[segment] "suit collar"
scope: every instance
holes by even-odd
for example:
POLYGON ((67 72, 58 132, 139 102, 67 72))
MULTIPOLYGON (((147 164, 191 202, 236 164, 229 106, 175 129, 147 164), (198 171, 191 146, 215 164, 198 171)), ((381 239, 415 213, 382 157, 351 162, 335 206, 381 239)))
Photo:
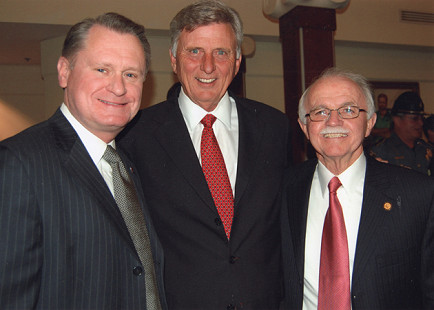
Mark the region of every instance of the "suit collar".
POLYGON ((182 114, 178 104, 178 98, 173 97, 164 103, 165 109, 160 110, 161 113, 154 115, 154 121, 158 124, 154 134, 156 138, 183 175, 186 180, 196 191, 201 198, 213 211, 217 212, 215 207, 199 162, 186 125, 182 114))
POLYGON ((288 218, 291 229, 291 237, 294 249, 295 260, 300 277, 300 283, 303 283, 304 273, 305 236, 306 232, 307 218, 310 192, 313 176, 318 162, 316 158, 305 162, 296 168, 290 176, 286 189, 288 197, 286 202, 289 208, 288 213, 289 214, 288 218))
POLYGON ((205 110, 201 107, 193 102, 190 98, 189 99, 181 89, 181 91, 178 100, 179 106, 190 133, 198 125, 205 115, 210 114, 216 116, 218 120, 224 124, 227 128, 231 129, 231 119, 232 105, 227 91, 216 107, 213 111, 209 112, 205 110))
POLYGON ((239 144, 237 173, 235 189, 235 208, 237 207, 246 189, 255 167, 257 166, 256 162, 260 148, 260 145, 263 139, 264 126, 265 126, 263 122, 259 120, 256 109, 252 108, 244 99, 236 98, 236 102, 238 114, 239 128, 239 144))
MULTIPOLYGON (((69 110, 65 104, 61 104, 60 110, 71 125, 79 137, 82 143, 83 143, 93 162, 97 165, 101 159, 107 147, 107 143, 102 140, 91 132, 80 123, 69 110)), ((109 143, 112 147, 116 148, 114 139, 109 143)))
MULTIPOLYGON (((172 97, 164 103, 166 109, 161 109, 159 113, 155 115, 153 120, 157 123, 157 127, 155 131, 155 136, 167 153, 190 184, 206 204, 217 213, 212 197, 210 193, 194 148, 185 122, 178 104, 178 99, 172 97)), ((238 114, 239 128, 239 146, 237 174, 235 188, 235 208, 236 208, 248 185, 258 153, 259 146, 263 138, 263 134, 264 124, 258 120, 257 111, 248 104, 245 100, 231 96, 235 99, 238 114)))
POLYGON ((353 283, 357 283, 358 278, 362 275, 368 261, 375 250, 377 245, 374 241, 377 235, 382 234, 381 230, 386 217, 395 212, 399 211, 396 207, 398 202, 396 197, 399 197, 399 193, 394 193, 393 187, 389 185, 394 182, 389 178, 387 166, 378 162, 368 156, 367 161, 367 165, 364 189, 364 196, 358 234, 353 273, 353 283), (392 206, 391 212, 387 208, 389 202, 392 206))
POLYGON ((52 117, 48 120, 56 145, 61 151, 59 155, 63 164, 69 175, 73 176, 80 183, 82 188, 98 201, 98 206, 104 209, 107 215, 134 250, 134 247, 125 224, 114 199, 110 191, 100 173, 74 129, 59 109, 58 109, 52 117))

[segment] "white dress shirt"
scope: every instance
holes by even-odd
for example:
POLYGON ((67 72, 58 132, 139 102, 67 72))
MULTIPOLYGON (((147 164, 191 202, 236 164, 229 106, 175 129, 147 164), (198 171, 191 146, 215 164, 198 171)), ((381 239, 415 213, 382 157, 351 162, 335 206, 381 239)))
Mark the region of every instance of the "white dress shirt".
POLYGON ((214 111, 208 112, 190 100, 181 89, 178 101, 184 120, 186 124, 198 158, 201 164, 201 140, 203 128, 201 121, 207 114, 213 114, 217 119, 213 125, 213 130, 220 147, 224 160, 232 188, 233 194, 235 197, 235 185, 237 168, 239 131, 238 126, 238 116, 236 106, 234 99, 230 98, 227 92, 220 101, 214 111))
MULTIPOLYGON (((310 194, 308 210, 305 245, 303 310, 316 310, 318 305, 318 294, 322 233, 325 218, 329 204, 329 195, 328 184, 335 175, 330 172, 321 162, 318 162, 313 178, 310 194)), ((350 278, 352 282, 352 275, 356 244, 363 199, 363 192, 366 168, 366 156, 363 154, 348 168, 344 172, 337 176, 342 184, 337 193, 338 198, 342 207, 347 234, 349 254, 350 278)))
MULTIPOLYGON (((108 145, 104 141, 100 139, 84 127, 70 112, 67 106, 63 103, 60 108, 61 111, 66 118, 77 133, 80 139, 84 145, 92 160, 95 164, 108 186, 113 196, 114 195, 112 173, 112 169, 109 163, 105 161, 102 157, 108 145)), ((109 144, 116 149, 115 142, 113 139, 109 144)))

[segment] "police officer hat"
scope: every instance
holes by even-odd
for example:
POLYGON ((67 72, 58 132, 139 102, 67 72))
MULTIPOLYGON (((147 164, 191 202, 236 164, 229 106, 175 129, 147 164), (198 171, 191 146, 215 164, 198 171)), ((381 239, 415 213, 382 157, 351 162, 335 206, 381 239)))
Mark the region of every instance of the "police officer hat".
POLYGON ((403 114, 411 114, 424 115, 424 105, 419 95, 414 92, 408 91, 403 93, 395 100, 394 105, 391 111, 392 115, 403 114))

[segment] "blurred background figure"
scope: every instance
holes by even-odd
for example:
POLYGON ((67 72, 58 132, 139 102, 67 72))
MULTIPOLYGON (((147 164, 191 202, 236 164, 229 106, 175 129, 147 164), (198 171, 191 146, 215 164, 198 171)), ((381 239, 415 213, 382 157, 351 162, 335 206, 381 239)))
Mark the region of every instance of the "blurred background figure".
POLYGON ((432 115, 425 119, 424 123, 424 127, 423 127, 425 135, 429 144, 434 147, 434 115, 432 115))
POLYGON ((391 112, 392 118, 391 136, 385 139, 372 147, 370 154, 378 160, 389 163, 413 169, 426 174, 430 174, 429 168, 431 163, 432 155, 432 147, 422 139, 424 120, 424 105, 419 95, 414 92, 409 91, 403 93, 396 99, 391 112))
POLYGON ((377 142, 381 140, 390 136, 390 130, 392 119, 390 112, 387 107, 388 105, 388 98, 386 94, 382 93, 377 96, 377 105, 378 109, 376 113, 377 115, 377 119, 373 129, 371 135, 373 142, 377 142))

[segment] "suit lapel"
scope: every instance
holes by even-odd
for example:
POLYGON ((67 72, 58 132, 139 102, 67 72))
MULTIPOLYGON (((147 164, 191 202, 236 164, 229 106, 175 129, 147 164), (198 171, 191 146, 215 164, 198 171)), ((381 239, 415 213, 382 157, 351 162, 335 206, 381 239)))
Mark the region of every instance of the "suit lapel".
POLYGON ((378 164, 375 160, 368 157, 367 162, 361 217, 359 226, 356 249, 353 273, 353 285, 357 282, 358 278, 363 275, 363 271, 376 248, 377 243, 373 241, 379 233, 380 235, 387 212, 384 207, 386 203, 395 204, 395 195, 390 192, 390 180, 387 175, 387 169, 383 166, 378 164))
POLYGON ((304 279, 304 264, 305 242, 308 208, 311 186, 314 172, 317 164, 317 160, 312 160, 303 164, 303 169, 298 169, 294 175, 293 184, 288 190, 292 190, 293 194, 289 196, 294 198, 290 201, 288 201, 289 211, 288 209, 290 228, 291 226, 291 236, 294 248, 294 254, 301 281, 304 279), (297 171, 305 171, 302 173, 297 173, 297 171))
POLYGON ((155 132, 155 137, 175 164, 186 180, 192 187, 206 204, 215 212, 217 211, 207 184, 200 164, 198 159, 186 125, 183 117, 178 105, 177 98, 167 101, 168 108, 165 115, 155 120, 160 124, 155 132))
POLYGON ((239 124, 239 140, 238 159, 235 192, 235 208, 236 208, 247 187, 250 178, 255 166, 255 161, 257 157, 260 144, 262 140, 264 124, 257 119, 256 111, 248 107, 242 99, 237 98, 236 101, 239 124))
MULTIPOLYGON (((167 111, 163 116, 159 115, 155 120, 160 124, 155 132, 155 136, 168 155, 177 166, 185 178, 201 198, 213 211, 217 212, 205 179, 184 120, 178 105, 177 98, 167 101, 168 107, 167 111)), ((263 125, 256 117, 256 112, 247 107, 245 103, 240 99, 236 99, 237 108, 239 123, 239 145, 238 164, 235 191, 235 209, 246 189, 252 172, 260 143, 262 139, 263 125)))
POLYGON ((69 174, 74 176, 82 185, 83 190, 88 191, 90 196, 92 196, 99 202, 98 206, 104 209, 110 219, 119 230, 120 234, 129 242, 133 249, 134 247, 125 224, 116 203, 105 182, 81 141, 73 128, 60 111, 59 109, 50 120, 50 123, 57 146, 61 149, 60 153, 63 158, 63 163, 65 168, 69 174))

